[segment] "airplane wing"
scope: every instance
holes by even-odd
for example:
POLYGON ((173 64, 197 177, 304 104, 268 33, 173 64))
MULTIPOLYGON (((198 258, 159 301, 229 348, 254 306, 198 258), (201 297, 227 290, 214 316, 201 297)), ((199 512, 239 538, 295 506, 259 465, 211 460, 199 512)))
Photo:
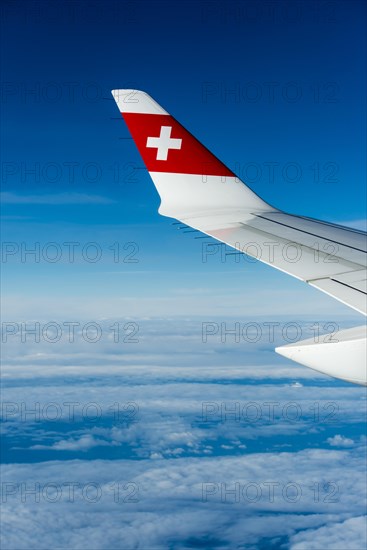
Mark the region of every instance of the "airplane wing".
MULTIPOLYGON (((173 218, 273 267, 297 278, 324 292, 366 316, 367 309, 366 233, 357 230, 305 217, 288 214, 270 206, 259 197, 146 93, 138 90, 113 90, 112 94, 129 129, 161 198, 160 214, 173 218)), ((332 376, 360 384, 367 384, 366 371, 366 325, 338 332, 335 338, 317 344, 313 339, 277 348, 277 352, 300 363, 332 376)))

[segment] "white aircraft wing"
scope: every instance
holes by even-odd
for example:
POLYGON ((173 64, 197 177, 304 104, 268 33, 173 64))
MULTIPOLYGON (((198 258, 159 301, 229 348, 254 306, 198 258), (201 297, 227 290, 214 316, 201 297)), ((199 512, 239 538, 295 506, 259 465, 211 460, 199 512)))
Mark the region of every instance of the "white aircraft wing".
MULTIPOLYGON (((366 236, 358 231, 306 218, 291 215, 278 211, 267 212, 254 212, 244 221, 240 220, 230 228, 213 228, 208 233, 215 238, 272 266, 304 281, 330 295, 360 312, 366 314, 367 297, 366 244, 366 236)), ((191 226, 191 220, 186 219, 185 223, 191 226)))
MULTIPOLYGON (((363 314, 367 311, 366 236, 364 232, 309 218, 290 215, 270 206, 259 197, 147 94, 137 90, 113 90, 112 94, 126 122, 161 198, 160 213, 178 220, 236 249, 301 280, 324 292, 363 314)), ((318 343, 308 340, 275 349, 281 354, 305 365, 338 378, 361 384, 366 384, 366 325, 337 333, 335 338, 318 343)))

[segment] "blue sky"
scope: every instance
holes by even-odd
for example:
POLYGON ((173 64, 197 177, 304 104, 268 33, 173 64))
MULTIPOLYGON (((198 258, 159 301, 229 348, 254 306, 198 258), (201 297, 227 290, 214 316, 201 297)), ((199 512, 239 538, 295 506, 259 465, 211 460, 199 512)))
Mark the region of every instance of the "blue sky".
MULTIPOLYGON (((125 126, 109 93, 112 88, 136 87, 147 91, 250 185, 266 201, 290 212, 338 222, 351 222, 362 228, 366 217, 364 152, 365 148, 365 67, 362 2, 324 4, 319 2, 233 3, 225 6, 217 2, 154 3, 144 2, 76 3, 72 5, 12 2, 4 7, 3 38, 4 49, 2 99, 2 175, 4 240, 33 248, 57 241, 63 253, 52 267, 43 258, 34 270, 34 257, 27 255, 27 275, 25 279, 20 250, 7 258, 8 288, 14 297, 21 285, 32 285, 32 292, 40 301, 47 292, 51 301, 57 293, 64 300, 72 293, 82 294, 85 288, 106 296, 106 302, 122 290, 127 297, 150 291, 152 297, 184 287, 207 287, 220 294, 235 286, 240 293, 244 283, 273 290, 291 288, 304 293, 302 285, 259 265, 245 271, 218 262, 202 266, 202 244, 189 235, 178 235, 170 220, 158 215, 159 198, 131 139, 125 126), (64 242, 79 241, 79 250, 90 241, 107 250, 94 265, 69 266, 64 242), (138 263, 114 264, 107 248, 115 243, 136 242, 138 263), (121 278, 110 274, 123 271, 121 278)), ((331 300, 307 289, 305 303, 314 296, 314 307, 335 308, 331 300)), ((8 304, 13 312, 16 305, 12 298, 8 304)))
POLYGON ((226 256, 224 248, 209 248, 214 241, 179 231, 171 219, 158 215, 159 198, 109 92, 114 88, 144 89, 268 202, 288 212, 365 228, 366 219, 365 149, 366 83, 365 5, 361 1, 193 2, 46 2, 16 1, 2 3, 1 167, 2 217, 3 364, 3 487, 3 510, 3 548, 129 548, 150 549, 226 548, 286 550, 364 549, 365 477, 365 391, 359 387, 324 377, 274 354, 274 347, 285 343, 284 331, 291 322, 303 338, 328 331, 329 322, 345 328, 361 323, 361 317, 329 297, 277 271, 245 258, 226 256), (241 490, 249 483, 264 490, 258 502, 242 495, 237 502, 222 498, 221 487, 233 489, 238 483, 241 490), (222 322, 227 329, 248 324, 260 329, 260 338, 220 339, 222 322), (296 503, 284 496, 283 489, 290 483, 303 492, 296 503), (82 488, 90 482, 102 491, 100 500, 88 499, 82 488), (280 484, 274 502, 270 502, 264 489, 269 482, 280 484), (203 342, 204 323, 218 326, 218 332, 203 342), (240 419, 223 416, 222 406, 242 410, 240 419), (21 491, 40 485, 40 502, 21 491), (71 502, 64 485, 78 483, 75 501, 71 502), (116 403, 134 412, 116 419, 116 403), (329 483, 336 484, 338 500, 329 501, 329 483), (131 488, 139 493, 138 501, 123 500, 131 488), (275 417, 267 417, 269 402, 277 403, 275 417), (261 410, 259 419, 243 415, 246 410, 261 410), (209 421, 203 418, 203 406, 215 411, 209 421), (122 487, 122 502, 114 499, 116 484, 122 487), (93 421, 84 413, 89 407, 99 412, 93 421), (270 322, 276 327, 273 339, 266 330, 270 322), (63 486, 65 491, 51 505, 52 497, 63 486), (68 403, 76 403, 72 419, 68 403), (203 500, 203 489, 210 492, 208 501, 203 500), (50 495, 41 491, 50 482, 50 495), (72 340, 68 328, 76 326, 72 340), (102 332, 93 342, 95 329, 102 332))

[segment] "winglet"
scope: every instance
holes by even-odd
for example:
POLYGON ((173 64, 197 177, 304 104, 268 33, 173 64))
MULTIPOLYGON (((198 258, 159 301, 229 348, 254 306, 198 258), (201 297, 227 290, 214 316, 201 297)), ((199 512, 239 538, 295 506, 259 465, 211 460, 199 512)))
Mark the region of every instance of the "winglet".
POLYGON ((182 220, 195 217, 204 217, 207 224, 211 224, 210 218, 214 215, 218 224, 218 216, 225 220, 240 217, 238 212, 268 211, 272 209, 243 183, 236 176, 231 170, 216 157, 176 120, 147 94, 141 90, 113 90, 112 94, 134 140, 161 198, 159 212, 163 215, 182 220))

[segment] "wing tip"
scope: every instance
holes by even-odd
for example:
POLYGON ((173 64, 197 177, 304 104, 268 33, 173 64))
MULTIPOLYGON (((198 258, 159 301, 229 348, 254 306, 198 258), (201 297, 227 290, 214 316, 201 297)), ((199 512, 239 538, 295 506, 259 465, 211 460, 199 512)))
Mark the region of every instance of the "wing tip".
POLYGON ((121 113, 125 113, 164 114, 168 114, 149 94, 144 91, 135 89, 112 89, 111 93, 117 104, 121 113))

